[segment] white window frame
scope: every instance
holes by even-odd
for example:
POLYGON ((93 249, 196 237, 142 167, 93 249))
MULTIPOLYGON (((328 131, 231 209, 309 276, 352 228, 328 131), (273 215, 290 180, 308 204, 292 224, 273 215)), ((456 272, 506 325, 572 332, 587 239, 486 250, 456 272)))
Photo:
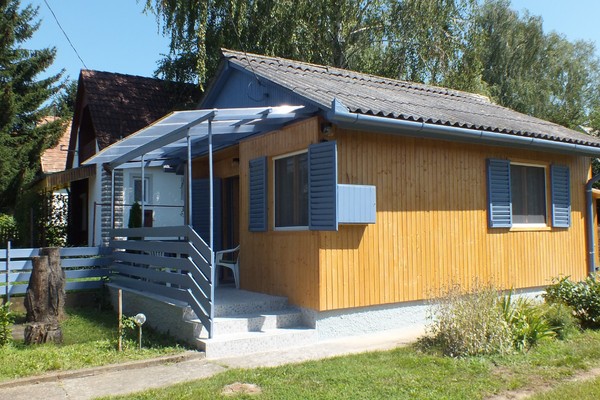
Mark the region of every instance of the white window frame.
MULTIPOLYGON (((272 169, 273 173, 272 176, 273 204, 273 231, 309 231, 309 225, 303 226, 290 226, 280 227, 276 226, 276 169, 275 165, 277 160, 287 158, 306 153, 308 158, 308 149, 303 149, 305 150, 301 150, 277 156, 272 158, 272 169)), ((309 167, 307 163, 307 168, 309 167)))
MULTIPOLYGON (((549 227, 548 206, 548 165, 544 164, 540 164, 521 162, 516 162, 510 161, 510 166, 515 165, 529 167, 544 168, 544 197, 545 223, 517 223, 513 222, 511 229, 532 228, 545 228, 549 227)), ((511 191, 512 193, 512 181, 511 183, 511 191)), ((511 202, 513 201, 511 193, 511 202)), ((513 220, 514 218, 514 214, 512 214, 513 220)))
MULTIPOLYGON (((149 193, 151 193, 152 177, 151 175, 146 175, 145 173, 144 180, 146 181, 144 187, 143 186, 142 200, 145 205, 149 205, 149 193)), ((132 199, 132 204, 136 202, 135 190, 136 180, 141 182, 142 178, 141 174, 139 175, 131 175, 132 199)))

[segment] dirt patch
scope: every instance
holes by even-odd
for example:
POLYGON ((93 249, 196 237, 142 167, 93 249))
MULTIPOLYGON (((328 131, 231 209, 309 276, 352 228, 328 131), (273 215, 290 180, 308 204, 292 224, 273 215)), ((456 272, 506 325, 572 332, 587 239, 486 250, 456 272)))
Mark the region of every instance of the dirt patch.
POLYGON ((221 394, 225 396, 233 396, 241 394, 252 395, 257 395, 262 393, 262 389, 258 385, 246 383, 235 382, 235 383, 224 386, 223 390, 222 390, 221 394))
POLYGON ((584 371, 582 371, 566 379, 558 381, 550 382, 539 380, 535 382, 529 382, 527 386, 523 388, 504 392, 493 396, 487 397, 486 400, 516 400, 525 399, 535 394, 547 392, 564 383, 575 382, 579 382, 593 379, 600 376, 600 367, 584 371))

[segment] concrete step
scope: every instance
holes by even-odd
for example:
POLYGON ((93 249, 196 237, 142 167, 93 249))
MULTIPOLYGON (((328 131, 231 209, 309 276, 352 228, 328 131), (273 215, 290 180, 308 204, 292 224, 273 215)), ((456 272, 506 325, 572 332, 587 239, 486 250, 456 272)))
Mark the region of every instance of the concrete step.
POLYGON ((239 356, 306 345, 317 342, 318 338, 316 330, 308 328, 298 327, 296 328, 286 328, 269 330, 257 332, 251 332, 232 334, 217 336, 211 339, 198 339, 198 349, 205 351, 206 358, 217 358, 239 356))
MULTIPOLYGON (((302 314, 299 309, 291 308, 287 308, 280 310, 275 310, 263 313, 256 313, 246 314, 224 317, 216 317, 214 321, 214 336, 218 336, 238 333, 257 332, 282 328, 297 327, 303 325, 302 314)), ((193 319, 188 321, 195 325, 195 335, 199 338, 207 338, 207 334, 199 319, 193 319)))
MULTIPOLYGON (((253 314, 266 313, 284 309, 288 307, 287 297, 268 295, 240 290, 233 288, 219 288, 216 294, 214 310, 215 318, 241 315, 246 314, 253 314)), ((191 320, 198 318, 190 307, 184 308, 184 319, 191 320)))

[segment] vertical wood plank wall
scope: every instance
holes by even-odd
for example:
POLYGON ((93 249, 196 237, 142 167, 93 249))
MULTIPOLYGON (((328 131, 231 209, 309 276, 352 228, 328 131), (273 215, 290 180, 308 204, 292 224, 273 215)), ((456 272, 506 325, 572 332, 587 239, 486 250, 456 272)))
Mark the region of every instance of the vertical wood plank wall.
MULTIPOLYGON (((575 279, 585 278, 586 272, 585 209, 584 186, 590 175, 589 158, 498 147, 475 145, 335 129, 338 152, 339 183, 368 184, 377 186, 377 223, 372 225, 340 225, 338 232, 312 231, 273 231, 273 157, 304 149, 319 141, 319 119, 314 118, 271 133, 242 141, 239 146, 240 200, 241 285, 243 289, 287 296, 291 303, 318 310, 328 310, 418 300, 428 297, 442 286, 454 281, 468 288, 476 277, 483 283, 491 281, 502 288, 524 288, 547 285, 552 277, 569 274, 575 279), (569 229, 548 228, 541 230, 490 229, 487 225, 486 158, 504 158, 514 161, 545 165, 556 163, 569 166, 571 175, 572 225, 569 229), (248 161, 265 154, 268 158, 268 232, 256 233, 248 232, 248 161)), ((549 188, 547 212, 550 219, 549 188)))
MULTIPOLYGON (((319 256, 320 292, 318 309, 325 310, 416 300, 426 298, 448 282, 457 282, 468 288, 476 277, 483 283, 492 282, 504 288, 523 288, 547 285, 552 277, 571 275, 575 280, 586 276, 585 208, 584 187, 590 173, 588 158, 506 148, 465 144, 343 130, 337 129, 339 183, 368 184, 377 186, 377 224, 360 226, 340 225, 338 232, 319 232, 319 256), (535 231, 510 231, 506 229, 488 229, 487 222, 486 160, 491 157, 547 165, 558 163, 570 166, 571 177, 572 225, 569 229, 548 228, 535 231)), ((550 217, 549 190, 547 212, 550 217)))
POLYGON ((319 248, 318 232, 308 231, 273 231, 273 157, 300 150, 306 150, 309 144, 317 142, 318 136, 319 122, 316 117, 277 131, 240 142, 240 242, 241 246, 240 261, 240 281, 243 289, 278 295, 286 295, 291 303, 314 309, 319 309, 319 248), (267 155, 268 175, 268 232, 248 232, 248 164, 251 159, 267 155))

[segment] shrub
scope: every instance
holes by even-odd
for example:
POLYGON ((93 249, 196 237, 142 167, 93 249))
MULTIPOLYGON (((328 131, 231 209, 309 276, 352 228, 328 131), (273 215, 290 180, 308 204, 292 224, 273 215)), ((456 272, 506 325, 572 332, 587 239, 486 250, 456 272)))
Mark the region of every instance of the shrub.
POLYGON ((4 214, 0 214, 0 248, 3 248, 9 240, 14 241, 17 237, 17 228, 15 220, 13 216, 4 214))
POLYGON ((527 350, 534 346, 542 339, 554 337, 555 333, 545 316, 540 304, 535 304, 532 300, 522 297, 514 299, 511 292, 501 298, 500 307, 504 318, 510 328, 513 345, 516 350, 522 351, 527 350))
POLYGON ((11 327, 14 322, 14 315, 10 309, 10 302, 7 302, 0 306, 0 346, 4 346, 12 341, 12 331, 11 327))
POLYGON ((561 302, 562 303, 546 303, 541 307, 544 317, 551 328, 555 333, 557 339, 564 340, 579 330, 579 325, 577 319, 574 317, 572 308, 561 302))
POLYGON ((595 274, 586 278, 584 281, 576 282, 571 281, 568 277, 553 280, 553 284, 547 287, 544 295, 545 301, 551 304, 562 303, 572 308, 574 314, 583 328, 600 328, 600 283, 597 279, 595 274))
POLYGON ((132 206, 130 210, 129 218, 128 223, 128 228, 137 228, 142 226, 142 209, 140 204, 136 201, 132 206))
POLYGON ((490 354, 505 354, 512 350, 513 345, 512 332, 499 307, 499 292, 490 285, 482 287, 478 285, 472 291, 464 292, 458 285, 454 285, 432 304, 429 318, 433 321, 428 327, 429 338, 420 342, 422 347, 432 346, 439 349, 443 354, 454 357, 490 354))

